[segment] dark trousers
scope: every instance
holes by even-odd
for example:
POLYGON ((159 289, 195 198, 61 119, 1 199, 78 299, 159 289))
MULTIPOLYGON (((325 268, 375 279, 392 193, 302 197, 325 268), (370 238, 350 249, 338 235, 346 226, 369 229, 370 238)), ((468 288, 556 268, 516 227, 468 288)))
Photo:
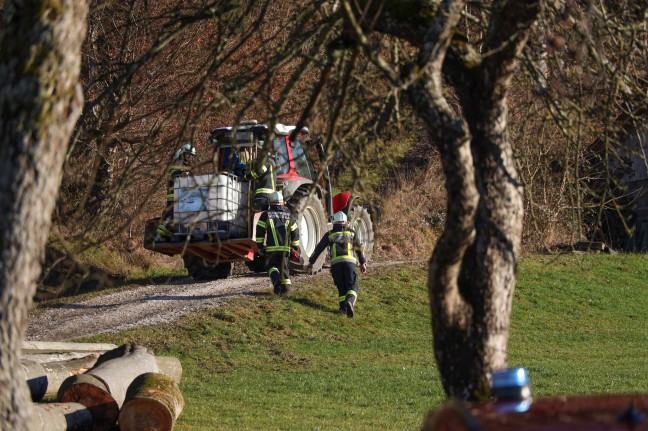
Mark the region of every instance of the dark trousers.
POLYGON ((339 262, 331 265, 331 273, 339 294, 339 298, 340 308, 343 308, 344 301, 348 301, 355 305, 359 289, 358 286, 358 277, 356 265, 350 262, 339 262))
POLYGON ((286 293, 290 290, 291 284, 288 263, 288 252, 267 252, 268 260, 268 274, 275 288, 276 293, 286 293))

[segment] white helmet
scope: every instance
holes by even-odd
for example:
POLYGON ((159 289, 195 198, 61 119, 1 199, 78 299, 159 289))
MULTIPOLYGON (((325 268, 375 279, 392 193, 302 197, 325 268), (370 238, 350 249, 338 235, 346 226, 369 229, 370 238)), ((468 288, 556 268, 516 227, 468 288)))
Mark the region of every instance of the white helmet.
POLYGON ((337 211, 333 216, 333 223, 336 224, 343 224, 347 223, 347 216, 344 212, 340 211, 337 211))
POLYGON ((272 204, 276 204, 283 205, 283 196, 281 192, 277 191, 274 191, 270 197, 270 203, 272 204))
POLYGON ((179 159, 182 155, 183 154, 188 152, 189 153, 195 156, 196 152, 195 148, 192 144, 188 143, 186 143, 176 151, 174 155, 174 159, 179 159))

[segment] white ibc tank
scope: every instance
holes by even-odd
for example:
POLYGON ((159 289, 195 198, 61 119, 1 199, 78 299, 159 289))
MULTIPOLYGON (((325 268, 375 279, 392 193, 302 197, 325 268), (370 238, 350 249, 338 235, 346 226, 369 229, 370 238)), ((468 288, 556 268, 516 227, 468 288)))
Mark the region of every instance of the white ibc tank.
POLYGON ((185 224, 208 223, 215 226, 211 231, 236 229, 238 231, 247 227, 248 201, 248 182, 242 182, 234 175, 223 173, 218 175, 204 174, 176 178, 174 188, 174 218, 176 223, 185 224))

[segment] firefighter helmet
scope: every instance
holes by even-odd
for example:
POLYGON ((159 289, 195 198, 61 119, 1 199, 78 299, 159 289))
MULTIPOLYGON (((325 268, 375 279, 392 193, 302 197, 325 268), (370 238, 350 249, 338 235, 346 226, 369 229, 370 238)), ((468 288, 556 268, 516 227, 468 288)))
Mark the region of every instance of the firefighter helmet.
POLYGON ((270 197, 270 204, 283 205, 283 196, 281 192, 277 191, 276 191, 272 193, 270 197))
POLYGON ((337 211, 333 216, 333 223, 336 224, 340 224, 347 223, 347 216, 344 212, 340 211, 337 211))
POLYGON ((174 159, 176 160, 180 159, 180 158, 184 153, 188 153, 195 156, 196 152, 195 148, 192 144, 188 143, 187 143, 183 145, 175 152, 174 159))

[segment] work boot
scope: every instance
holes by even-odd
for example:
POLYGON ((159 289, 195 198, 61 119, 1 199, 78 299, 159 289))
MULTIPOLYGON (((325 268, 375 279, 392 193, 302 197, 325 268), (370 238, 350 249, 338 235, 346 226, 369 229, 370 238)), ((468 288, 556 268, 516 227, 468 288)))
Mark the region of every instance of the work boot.
POLYGON ((283 296, 287 295, 290 291, 291 290, 291 286, 289 285, 281 284, 280 289, 280 294, 283 296))
POLYGON ((345 314, 347 313, 347 309, 346 302, 344 301, 339 303, 339 311, 341 314, 345 314))
POLYGON ((345 305, 346 310, 346 314, 348 318, 353 318, 354 316, 354 304, 352 300, 347 299, 343 304, 345 305))
POLYGON ((278 281, 277 281, 273 283, 273 291, 275 295, 280 295, 282 292, 282 287, 280 282, 278 281))

